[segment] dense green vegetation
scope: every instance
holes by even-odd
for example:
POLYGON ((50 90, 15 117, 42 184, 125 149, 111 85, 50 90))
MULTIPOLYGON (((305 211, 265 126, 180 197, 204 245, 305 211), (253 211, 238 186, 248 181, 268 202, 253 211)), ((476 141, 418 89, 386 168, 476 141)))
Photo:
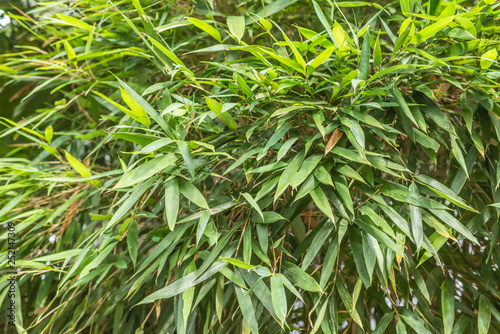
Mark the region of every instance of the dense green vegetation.
POLYGON ((3 7, 12 22, 0 28, 0 274, 1 327, 3 332, 54 333, 302 333, 500 333, 500 248, 498 242, 500 206, 500 110, 499 91, 500 5, 492 0, 474 1, 405 0, 390 2, 313 0, 180 1, 134 0, 112 1, 69 1, 16 2, 3 7), (16 326, 7 325, 9 220, 16 226, 16 326))

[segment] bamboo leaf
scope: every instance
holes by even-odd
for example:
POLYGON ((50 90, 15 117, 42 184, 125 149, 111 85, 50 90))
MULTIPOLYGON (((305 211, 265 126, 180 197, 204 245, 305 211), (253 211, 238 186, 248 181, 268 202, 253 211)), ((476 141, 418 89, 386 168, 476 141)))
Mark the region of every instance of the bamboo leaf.
POLYGON ((280 276, 275 275, 270 277, 271 289, 271 297, 274 309, 275 309, 279 319, 284 325, 287 312, 287 303, 286 296, 282 281, 280 276))
POLYGON ((455 301, 454 296, 454 290, 453 281, 447 279, 442 285, 442 294, 441 298, 443 313, 443 318, 444 334, 451 334, 454 322, 455 313, 454 306, 455 301))
MULTIPOLYGON (((65 154, 66 158, 72 167, 84 178, 91 177, 92 175, 91 173, 86 166, 79 161, 66 151, 65 150, 65 154)), ((99 186, 99 181, 97 180, 91 180, 88 182, 92 183, 97 189, 99 186)))
POLYGON ((216 29, 210 25, 198 19, 194 18, 187 18, 193 25, 207 33, 215 39, 220 43, 222 42, 221 36, 217 29, 216 29))
POLYGON ((185 197, 197 205, 205 209, 210 209, 203 194, 191 183, 190 182, 185 180, 181 180, 179 190, 185 197))
POLYGON ((239 40, 241 40, 245 32, 245 18, 242 16, 230 16, 227 18, 227 22, 230 32, 239 40))
POLYGON ((165 185, 165 210, 168 224, 169 228, 173 231, 176 223, 179 209, 179 187, 178 182, 176 178, 171 178, 173 179, 167 181, 165 185))
POLYGON ((127 172, 114 187, 114 189, 125 188, 131 186, 140 182, 146 180, 151 177, 155 174, 174 164, 178 159, 172 154, 167 154, 160 157, 155 158, 127 172))

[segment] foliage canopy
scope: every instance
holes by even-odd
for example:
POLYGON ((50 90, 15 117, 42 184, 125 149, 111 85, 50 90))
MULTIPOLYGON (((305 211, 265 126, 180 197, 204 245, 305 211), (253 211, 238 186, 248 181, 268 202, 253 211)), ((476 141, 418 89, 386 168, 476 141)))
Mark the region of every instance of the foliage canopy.
MULTIPOLYGON (((12 22, 0 29, 1 128, 0 133, 0 223, 15 222, 17 237, 17 330, 38 333, 278 333, 282 332, 335 333, 500 333, 500 250, 498 243, 500 205, 500 106, 498 92, 499 5, 490 0, 476 1, 403 0, 392 2, 282 0, 274 1, 116 1, 92 0, 88 1, 39 1, 34 7, 12 6, 5 9, 12 22)), ((0 232, 2 272, 7 268, 7 231, 0 232)), ((7 303, 5 274, 0 281, 0 305, 7 303)))

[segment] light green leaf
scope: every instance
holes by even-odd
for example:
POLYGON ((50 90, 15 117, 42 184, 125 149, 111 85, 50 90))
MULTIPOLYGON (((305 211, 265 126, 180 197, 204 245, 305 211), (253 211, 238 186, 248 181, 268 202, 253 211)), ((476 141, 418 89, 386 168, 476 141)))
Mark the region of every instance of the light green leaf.
POLYGON ((285 322, 287 311, 287 303, 286 296, 281 277, 277 275, 273 275, 270 279, 271 289, 271 296, 273 307, 277 314, 279 320, 284 324, 285 322))
MULTIPOLYGON (((66 158, 72 167, 84 178, 91 177, 92 175, 89 169, 83 164, 66 151, 65 150, 65 154, 66 158)), ((89 180, 89 182, 93 184, 96 188, 98 188, 100 184, 98 180, 89 180)))
POLYGON ((88 24, 77 18, 57 13, 56 16, 59 19, 70 25, 84 30, 90 31, 94 28, 88 24))
POLYGON ((177 160, 176 156, 170 153, 159 157, 155 158, 133 169, 123 176, 120 180, 113 188, 116 189, 128 187, 138 183, 151 177, 155 174, 174 164, 177 160))
POLYGON ((231 129, 235 131, 236 131, 236 124, 229 112, 222 112, 222 105, 218 102, 214 100, 207 97, 205 97, 205 102, 206 100, 207 105, 214 114, 216 114, 218 118, 222 121, 231 129))
POLYGON ((256 267, 256 266, 248 264, 240 260, 233 258, 229 258, 221 257, 221 261, 222 260, 231 264, 237 267, 239 267, 243 269, 248 270, 256 267))
POLYGON ((496 61, 498 54, 497 50, 495 49, 491 49, 483 54, 481 57, 480 64, 481 69, 487 69, 496 61))
POLYGON ((340 48, 334 36, 331 25, 330 24, 326 18, 322 9, 317 3, 317 2, 313 0, 313 5, 316 13, 320 21, 330 37, 334 44, 336 48, 340 48))
POLYGON ((481 334, 485 334, 489 333, 489 329, 491 320, 491 307, 490 302, 484 295, 480 295, 479 299, 478 312, 478 333, 481 334))
POLYGON ((228 18, 227 16, 227 21, 228 27, 231 33, 232 34, 239 40, 241 40, 245 32, 245 18, 242 16, 229 16, 228 18))
POLYGON ((343 282, 339 280, 336 284, 337 290, 338 291, 342 301, 347 311, 354 321, 362 328, 363 328, 362 322, 358 312, 352 302, 352 298, 349 293, 343 282))
POLYGON ((191 23, 200 29, 204 31, 210 35, 220 43, 222 42, 221 36, 217 29, 216 29, 210 25, 198 19, 194 18, 187 18, 191 23))
POLYGON ((127 91, 120 87, 120 89, 121 95, 123 100, 131 110, 131 114, 128 114, 132 117, 149 128, 150 126, 150 121, 148 117, 148 115, 144 110, 130 95, 127 91))
POLYGON ((179 187, 178 182, 176 178, 172 178, 165 183, 165 209, 168 225, 171 231, 173 231, 176 223, 179 209, 179 187))
POLYGON ((446 27, 453 21, 454 17, 448 17, 439 20, 436 22, 426 27, 414 35, 411 40, 411 43, 415 44, 419 44, 425 41, 430 38, 435 37, 437 33, 446 27))

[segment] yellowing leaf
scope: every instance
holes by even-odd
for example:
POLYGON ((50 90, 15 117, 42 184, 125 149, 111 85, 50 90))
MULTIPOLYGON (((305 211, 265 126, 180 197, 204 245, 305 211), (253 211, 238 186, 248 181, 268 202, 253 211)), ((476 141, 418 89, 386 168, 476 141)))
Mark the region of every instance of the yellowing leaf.
POLYGON ((342 48, 346 46, 347 46, 346 37, 346 32, 338 22, 335 22, 334 26, 333 27, 333 34, 340 50, 342 48))
POLYGON ((483 54, 481 57, 480 64, 481 69, 487 69, 495 62, 498 55, 498 53, 496 49, 491 49, 483 54))
MULTIPOLYGON (((70 164, 81 176, 85 178, 87 177, 91 177, 92 175, 88 168, 78 160, 66 151, 65 150, 65 154, 66 158, 70 164)), ((97 180, 90 180, 90 181, 96 188, 99 187, 99 181, 97 180)))
POLYGON ((53 137, 53 128, 51 124, 50 126, 48 126, 45 130, 45 139, 46 139, 48 143, 50 143, 53 137))
POLYGON ((135 119, 141 123, 148 127, 150 126, 150 122, 149 118, 139 117, 138 119, 136 113, 126 108, 119 104, 102 94, 98 92, 94 91, 94 93, 108 102, 112 105, 117 108, 124 113, 135 119))
POLYGON ((150 124, 150 121, 146 112, 123 88, 120 88, 121 95, 125 103, 126 103, 133 113, 132 117, 149 128, 150 124))

